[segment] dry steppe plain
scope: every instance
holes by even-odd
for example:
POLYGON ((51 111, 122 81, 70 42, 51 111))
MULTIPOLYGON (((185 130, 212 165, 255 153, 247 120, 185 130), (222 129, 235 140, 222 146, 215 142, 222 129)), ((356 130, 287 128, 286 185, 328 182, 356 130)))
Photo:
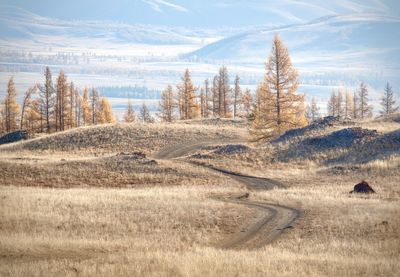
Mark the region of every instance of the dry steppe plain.
POLYGON ((359 122, 352 125, 338 123, 293 135, 282 141, 259 144, 248 141, 246 124, 242 122, 218 120, 194 121, 170 124, 116 124, 82 128, 44 136, 0 147, 0 276, 398 276, 400 272, 400 177, 399 122, 390 118, 377 121, 359 122), (244 248, 225 248, 223 242, 248 228, 259 216, 260 211, 247 206, 219 200, 220 195, 243 195, 247 193, 249 200, 286 206, 301 210, 301 216, 272 243, 244 248), (286 188, 277 188, 270 190, 250 190, 242 183, 212 169, 212 167, 225 169, 247 175, 270 178, 284 184, 286 188), (342 130, 355 127, 378 131, 376 136, 357 138, 354 143, 324 147, 317 144, 333 137, 342 130), (158 159, 157 154, 162 150, 175 145, 188 145, 196 143, 203 145, 176 159, 158 159), (362 180, 367 180, 377 193, 372 195, 348 194, 355 184, 362 180), (234 146, 226 148, 226 143, 234 146))

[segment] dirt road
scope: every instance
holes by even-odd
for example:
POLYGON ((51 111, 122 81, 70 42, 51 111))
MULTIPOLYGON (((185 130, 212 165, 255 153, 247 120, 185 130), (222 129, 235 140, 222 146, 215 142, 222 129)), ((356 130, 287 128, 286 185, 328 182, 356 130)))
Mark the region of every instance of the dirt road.
MULTIPOLYGON (((249 199, 247 195, 237 195, 221 196, 214 197, 218 200, 243 205, 258 210, 256 218, 243 227, 240 231, 220 244, 222 248, 249 249, 261 247, 275 240, 287 229, 292 228, 291 224, 300 216, 301 212, 297 209, 265 202, 260 202, 249 199)), ((284 188, 284 185, 272 179, 255 177, 232 172, 228 170, 198 163, 193 163, 198 166, 202 166, 218 172, 243 184, 251 191, 264 190, 269 190, 275 188, 284 188)), ((203 141, 171 146, 160 151, 155 157, 159 159, 174 159, 183 157, 196 150, 208 145, 221 144, 220 141, 203 141)), ((240 140, 233 140, 223 143, 236 143, 240 140)))

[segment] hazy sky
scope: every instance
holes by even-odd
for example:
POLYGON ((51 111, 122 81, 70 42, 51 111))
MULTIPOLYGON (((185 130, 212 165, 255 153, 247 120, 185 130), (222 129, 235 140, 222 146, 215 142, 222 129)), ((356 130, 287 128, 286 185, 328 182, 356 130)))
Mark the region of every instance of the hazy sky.
POLYGON ((361 13, 368 13, 385 14, 395 16, 400 16, 400 0, 311 0, 307 1, 293 0, 194 0, 190 1, 176 0, 115 0, 111 1, 89 0, 70 0, 66 1, 44 0, 0 0, 1 4, 16 6, 43 16, 52 17, 63 19, 115 20, 134 24, 138 23, 164 25, 207 27, 238 27, 252 25, 278 25, 305 22, 319 17, 338 14, 361 13))

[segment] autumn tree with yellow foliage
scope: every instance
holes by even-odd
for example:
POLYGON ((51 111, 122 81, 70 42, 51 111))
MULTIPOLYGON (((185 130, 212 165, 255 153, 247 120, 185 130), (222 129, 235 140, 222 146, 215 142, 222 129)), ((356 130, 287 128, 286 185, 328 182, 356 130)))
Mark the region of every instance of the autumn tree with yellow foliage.
POLYGON ((4 102, 4 120, 5 128, 4 128, 6 132, 11 132, 17 130, 17 119, 19 112, 19 106, 16 99, 17 97, 17 93, 13 77, 12 76, 9 80, 7 87, 7 91, 4 102))
POLYGON ((293 66, 287 49, 278 35, 273 38, 272 49, 266 65, 266 73, 263 81, 257 89, 257 94, 255 114, 255 118, 251 127, 251 132, 254 140, 259 140, 268 139, 281 134, 290 129, 304 126, 308 123, 305 117, 304 99, 304 95, 297 93, 298 85, 298 72, 293 66))
POLYGON ((124 122, 129 123, 134 122, 136 119, 136 117, 134 109, 130 99, 128 101, 128 105, 124 115, 124 122))
POLYGON ((99 107, 97 113, 97 122, 98 124, 111 123, 115 122, 115 119, 113 114, 111 105, 107 98, 104 98, 104 97, 100 99, 99 107))
POLYGON ((199 111, 199 107, 196 101, 196 95, 195 93, 197 88, 193 84, 190 73, 188 69, 186 69, 181 79, 183 81, 177 85, 178 95, 177 94, 178 100, 178 106, 180 114, 180 119, 192 119, 198 116, 199 111))

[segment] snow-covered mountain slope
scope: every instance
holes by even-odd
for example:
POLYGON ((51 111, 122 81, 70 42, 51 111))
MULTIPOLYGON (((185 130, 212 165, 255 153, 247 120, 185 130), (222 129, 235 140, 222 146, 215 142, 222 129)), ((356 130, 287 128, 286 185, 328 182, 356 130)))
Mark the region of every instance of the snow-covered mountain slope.
POLYGON ((273 36, 278 33, 283 39, 293 55, 295 61, 303 63, 312 63, 316 61, 326 61, 329 53, 333 61, 350 63, 359 58, 376 58, 368 55, 373 54, 380 56, 390 55, 392 62, 397 62, 400 55, 400 18, 375 15, 371 14, 356 14, 352 15, 324 17, 304 24, 296 24, 273 28, 256 28, 225 38, 183 56, 207 60, 221 60, 251 63, 259 63, 265 60, 268 54, 273 36), (342 57, 335 55, 341 53, 342 57))
POLYGON ((26 41, 26 45, 64 46, 80 46, 83 48, 86 44, 92 48, 109 48, 113 46, 138 44, 147 45, 191 45, 194 47, 199 47, 222 37, 212 30, 198 29, 189 29, 181 27, 171 27, 151 25, 134 25, 110 21, 70 21, 44 17, 34 14, 23 9, 11 6, 0 6, 0 45, 10 45, 12 48, 12 42, 17 41, 21 47, 24 46, 23 42, 26 41))

